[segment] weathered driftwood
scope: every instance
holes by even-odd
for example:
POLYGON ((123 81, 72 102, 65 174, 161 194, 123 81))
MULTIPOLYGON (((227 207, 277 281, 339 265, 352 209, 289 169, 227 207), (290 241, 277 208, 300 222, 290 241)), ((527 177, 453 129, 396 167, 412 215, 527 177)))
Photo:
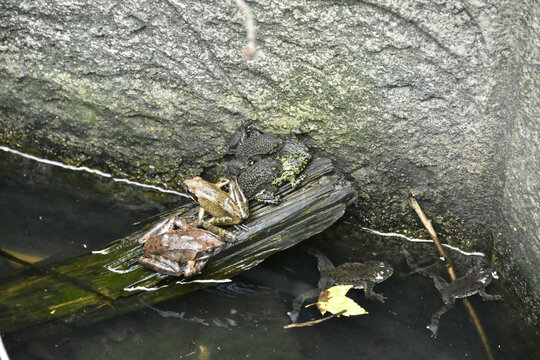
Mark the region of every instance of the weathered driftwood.
MULTIPOLYGON (((355 193, 351 185, 334 173, 332 163, 327 159, 320 158, 312 161, 305 171, 307 177, 299 188, 292 190, 288 184, 279 190, 284 201, 278 206, 252 203, 250 218, 244 223, 248 230, 236 230, 238 240, 209 261, 202 274, 188 280, 176 277, 161 275, 143 268, 137 261, 142 252, 142 247, 137 241, 144 228, 97 251, 44 268, 35 268, 32 272, 0 281, 0 329, 2 333, 56 319, 72 320, 84 317, 95 320, 142 306, 141 300, 150 304, 165 300, 229 278, 258 264, 270 255, 290 247, 324 230, 342 216, 347 203, 354 199, 355 193)), ((196 204, 190 204, 170 212, 185 215, 194 215, 197 210, 196 204)))

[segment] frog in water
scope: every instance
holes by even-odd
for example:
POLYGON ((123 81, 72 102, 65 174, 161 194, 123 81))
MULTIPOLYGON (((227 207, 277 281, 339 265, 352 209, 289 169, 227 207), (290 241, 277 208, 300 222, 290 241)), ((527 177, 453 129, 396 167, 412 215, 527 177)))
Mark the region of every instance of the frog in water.
POLYGON ((247 199, 236 181, 232 181, 225 178, 221 178, 218 183, 214 184, 204 180, 200 176, 195 178, 183 181, 191 196, 198 202, 200 206, 197 225, 201 225, 205 228, 217 234, 224 239, 231 241, 236 241, 236 236, 229 232, 216 226, 217 225, 233 225, 238 224, 249 217, 249 204, 247 199), (210 220, 204 220, 204 216, 207 211, 211 216, 210 220), (228 191, 223 190, 224 187, 228 187, 228 191))
POLYGON ((321 277, 318 283, 318 288, 307 291, 296 298, 293 302, 293 306, 292 311, 288 313, 292 323, 297 321, 303 302, 308 299, 318 297, 321 292, 335 285, 352 285, 356 289, 364 289, 365 295, 368 299, 380 301, 384 303, 385 297, 381 294, 375 293, 373 289, 374 285, 388 279, 393 273, 393 267, 389 264, 382 261, 352 262, 345 263, 336 267, 332 263, 320 250, 313 248, 305 248, 307 252, 317 257, 318 261, 318 267, 321 277))
POLYGON ((419 267, 412 259, 407 250, 403 249, 402 251, 411 270, 410 274, 415 273, 419 273, 432 279, 436 288, 440 292, 443 302, 443 306, 431 317, 431 323, 427 327, 432 333, 432 337, 436 338, 437 336, 441 316, 454 307, 456 299, 468 297, 478 293, 482 297, 484 301, 502 300, 504 296, 487 294, 485 288, 490 284, 493 279, 498 279, 497 273, 488 267, 481 265, 482 266, 472 267, 463 277, 457 278, 454 281, 448 282, 442 277, 434 273, 431 269, 436 263, 426 267, 419 267))
POLYGON ((211 232, 194 227, 193 220, 186 218, 179 218, 175 215, 165 219, 165 224, 148 236, 144 243, 143 249, 144 255, 138 259, 140 264, 150 269, 163 274, 178 276, 190 277, 200 272, 203 268, 211 256, 221 251, 224 247, 227 244, 211 232), (178 227, 178 231, 173 229, 178 227))

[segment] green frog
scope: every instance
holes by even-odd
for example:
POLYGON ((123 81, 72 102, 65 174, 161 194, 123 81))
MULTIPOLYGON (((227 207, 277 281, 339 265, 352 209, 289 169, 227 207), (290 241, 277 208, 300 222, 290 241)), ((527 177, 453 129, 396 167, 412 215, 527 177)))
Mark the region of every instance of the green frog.
POLYGON ((218 225, 233 225, 238 224, 249 217, 249 204, 246 197, 236 182, 225 178, 220 178, 218 182, 214 184, 204 180, 200 177, 195 178, 183 181, 189 194, 198 202, 200 206, 197 224, 217 234, 224 239, 231 241, 236 241, 236 236, 230 232, 215 226, 218 225), (211 215, 210 219, 204 221, 204 216, 207 211, 211 215), (228 192, 223 190, 224 186, 228 188, 228 192))
POLYGON ((443 302, 443 306, 431 317, 431 323, 427 327, 432 333, 432 337, 436 338, 438 333, 439 325, 441 316, 454 307, 456 299, 468 297, 478 293, 485 301, 503 300, 503 296, 499 295, 491 295, 486 292, 485 288, 491 283, 493 279, 498 279, 497 273, 488 267, 483 265, 472 267, 463 277, 457 278, 454 281, 448 282, 442 277, 434 273, 431 269, 437 263, 424 267, 419 267, 412 259, 407 250, 403 249, 402 252, 405 256, 407 263, 411 270, 411 273, 419 273, 432 279, 436 288, 440 292, 443 302))
POLYGON ((294 324, 298 319, 302 304, 308 299, 318 297, 321 292, 335 285, 352 285, 356 289, 364 289, 365 295, 368 299, 380 301, 384 303, 385 297, 381 294, 373 292, 374 285, 388 279, 393 273, 393 267, 389 264, 382 261, 352 262, 345 263, 336 267, 332 263, 320 250, 313 248, 305 248, 307 252, 317 257, 318 261, 318 267, 321 277, 318 283, 318 288, 307 291, 296 298, 293 302, 293 306, 292 311, 287 313, 294 324))
POLYGON ((282 149, 278 152, 276 157, 281 163, 282 168, 280 174, 272 179, 272 185, 281 186, 288 181, 293 189, 305 178, 305 174, 298 176, 305 168, 311 158, 308 148, 295 137, 290 137, 285 143, 282 149))
POLYGON ((161 226, 159 230, 150 235, 144 243, 143 249, 144 255, 138 259, 140 264, 154 271, 164 274, 176 276, 183 276, 188 278, 200 273, 210 257, 219 252, 225 247, 226 243, 212 233, 208 231, 196 228, 191 219, 185 218, 179 218, 175 215, 167 219, 166 226, 161 226))

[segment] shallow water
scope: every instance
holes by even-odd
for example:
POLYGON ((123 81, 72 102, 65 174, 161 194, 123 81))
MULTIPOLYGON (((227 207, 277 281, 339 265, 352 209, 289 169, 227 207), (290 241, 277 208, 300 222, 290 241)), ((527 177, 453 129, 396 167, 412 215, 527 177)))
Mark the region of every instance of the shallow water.
MULTIPOLYGON (((430 281, 420 276, 401 278, 397 274, 374 289, 389 298, 384 304, 367 300, 361 290, 352 290, 348 295, 369 311, 367 316, 334 319, 312 327, 295 329, 282 329, 288 322, 287 312, 296 296, 316 284, 318 277, 315 259, 297 246, 272 257, 257 267, 234 278, 232 282, 193 293, 150 307, 144 306, 139 310, 89 325, 54 323, 4 334, 3 339, 11 359, 242 359, 246 358, 265 359, 322 359, 339 357, 343 359, 486 359, 485 352, 461 303, 442 317, 439 338, 432 340, 426 327, 432 314, 442 303, 430 281)), ((134 231, 132 223, 180 204, 185 199, 141 189, 90 174, 61 169, 24 159, 12 154, 0 152, 0 247, 54 261, 88 252, 134 231)), ((496 359, 540 359, 538 333, 526 327, 514 314, 513 302, 505 291, 506 300, 502 302, 482 302, 480 297, 474 296, 471 301, 484 325, 496 359)), ((324 249, 336 264, 363 258, 357 251, 331 250, 339 231, 333 228, 308 242, 324 249)), ((1 277, 12 276, 23 270, 0 258, 1 277)), ((370 241, 381 242, 381 238, 371 234, 350 232, 365 247, 370 241)), ((300 321, 320 318, 315 307, 302 310, 300 321)), ((488 293, 504 293, 504 280, 488 287, 488 293)), ((400 271, 399 254, 394 261, 400 271)))

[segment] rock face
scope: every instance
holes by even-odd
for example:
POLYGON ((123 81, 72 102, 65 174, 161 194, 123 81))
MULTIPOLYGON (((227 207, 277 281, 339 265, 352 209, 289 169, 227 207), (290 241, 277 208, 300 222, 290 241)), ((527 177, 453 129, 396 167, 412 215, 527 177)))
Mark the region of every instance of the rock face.
POLYGON ((534 269, 540 258, 539 124, 538 47, 538 1, 343 1, 249 1, 256 20, 258 56, 246 61, 241 52, 246 42, 242 15, 232 0, 195 2, 184 0, 122 2, 61 0, 43 2, 6 0, 0 3, 0 143, 63 161, 105 169, 116 175, 177 186, 182 177, 220 169, 220 161, 227 149, 227 137, 246 119, 256 120, 263 130, 285 133, 296 127, 308 133, 304 138, 312 148, 329 157, 356 181, 359 193, 358 204, 368 223, 383 230, 398 224, 419 227, 405 200, 412 190, 441 231, 454 231, 464 237, 457 244, 488 250, 495 245, 493 255, 504 255, 499 264, 528 284, 517 289, 540 296, 540 274, 534 269))

